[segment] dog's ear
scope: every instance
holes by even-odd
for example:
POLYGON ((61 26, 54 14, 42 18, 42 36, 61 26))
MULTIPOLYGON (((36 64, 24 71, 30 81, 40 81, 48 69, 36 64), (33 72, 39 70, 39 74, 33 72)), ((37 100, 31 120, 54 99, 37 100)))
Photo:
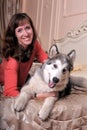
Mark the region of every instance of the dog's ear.
POLYGON ((73 66, 76 56, 76 52, 77 51, 74 50, 70 51, 67 55, 69 56, 70 64, 70 70, 73 70, 73 66))
POLYGON ((69 52, 68 55, 70 58, 72 62, 74 62, 76 57, 76 52, 77 51, 73 50, 69 52))
POLYGON ((59 54, 58 46, 55 44, 54 44, 50 47, 49 51, 48 55, 49 53, 49 58, 51 58, 56 55, 59 54))

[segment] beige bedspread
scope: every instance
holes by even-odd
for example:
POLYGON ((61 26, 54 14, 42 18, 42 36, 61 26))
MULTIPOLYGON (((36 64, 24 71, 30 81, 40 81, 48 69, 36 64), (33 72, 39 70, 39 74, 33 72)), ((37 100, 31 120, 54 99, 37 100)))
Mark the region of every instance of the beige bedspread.
POLYGON ((56 103, 47 121, 41 121, 38 116, 38 112, 42 105, 43 101, 41 100, 31 100, 28 104, 25 110, 21 112, 17 113, 14 111, 13 107, 14 102, 14 98, 4 98, 2 97, 0 101, 0 130, 87 130, 87 91, 82 90, 80 91, 77 86, 76 88, 78 89, 73 89, 71 94, 65 98, 58 101, 56 103))

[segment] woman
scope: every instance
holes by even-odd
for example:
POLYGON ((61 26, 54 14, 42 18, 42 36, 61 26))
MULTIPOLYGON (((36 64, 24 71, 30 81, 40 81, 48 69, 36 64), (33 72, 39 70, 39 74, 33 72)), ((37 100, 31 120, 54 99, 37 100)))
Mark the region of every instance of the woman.
POLYGON ((11 19, 9 23, 5 34, 3 50, 4 62, 3 60, 4 66, 4 89, 3 94, 6 96, 16 96, 21 92, 19 91, 26 81, 28 76, 29 71, 35 58, 40 62, 43 63, 45 59, 47 59, 48 56, 47 55, 43 50, 40 45, 38 41, 37 40, 37 35, 32 21, 30 17, 25 13, 17 13, 19 14, 14 14, 11 19))

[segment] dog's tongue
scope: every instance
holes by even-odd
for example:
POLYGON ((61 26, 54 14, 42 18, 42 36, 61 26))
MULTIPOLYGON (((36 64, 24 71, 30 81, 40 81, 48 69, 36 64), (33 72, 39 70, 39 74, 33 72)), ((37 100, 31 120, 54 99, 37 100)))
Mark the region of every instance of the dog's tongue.
POLYGON ((49 87, 52 88, 54 87, 54 83, 53 82, 49 82, 49 87))

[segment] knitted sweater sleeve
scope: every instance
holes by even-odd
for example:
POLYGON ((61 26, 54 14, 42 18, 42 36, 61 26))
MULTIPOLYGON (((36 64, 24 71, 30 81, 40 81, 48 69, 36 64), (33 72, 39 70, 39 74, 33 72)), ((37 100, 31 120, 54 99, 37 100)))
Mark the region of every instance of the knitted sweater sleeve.
POLYGON ((7 61, 5 61, 4 72, 4 92, 3 92, 5 96, 16 96, 20 93, 19 92, 17 89, 18 75, 18 64, 16 60, 12 58, 8 58, 10 59, 7 61))
POLYGON ((36 57, 39 62, 43 63, 45 59, 46 60, 48 57, 48 56, 43 49, 38 41, 37 40, 35 46, 36 44, 35 48, 36 52, 36 57))

